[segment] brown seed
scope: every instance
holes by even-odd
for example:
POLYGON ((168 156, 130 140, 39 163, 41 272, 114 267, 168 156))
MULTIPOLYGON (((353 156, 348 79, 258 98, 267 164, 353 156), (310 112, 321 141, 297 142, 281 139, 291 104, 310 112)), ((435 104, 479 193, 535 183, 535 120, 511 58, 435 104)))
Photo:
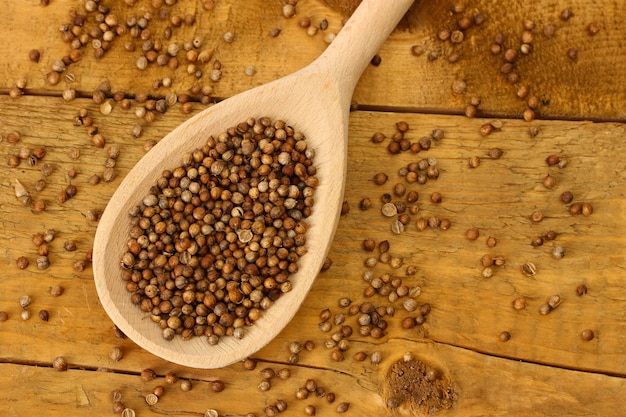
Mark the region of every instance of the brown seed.
POLYGON ((498 159, 503 155, 503 151, 499 148, 494 148, 490 149, 488 154, 491 159, 498 159))
POLYGON ((592 214, 593 212, 593 207, 590 203, 584 202, 583 202, 581 207, 581 211, 583 215, 587 216, 592 214))
POLYGON ((342 205, 340 214, 343 215, 349 214, 350 208, 348 201, 347 200, 343 202, 342 205))
POLYGON ((16 263, 16 264, 19 269, 25 269, 27 268, 29 264, 29 260, 25 256, 21 256, 17 258, 16 263))
POLYGON ((468 228, 465 234, 467 239, 472 241, 478 239, 479 235, 479 230, 476 228, 468 228))
POLYGON ((374 143, 381 143, 387 137, 381 132, 377 132, 372 135, 371 140, 374 143))
POLYGON ((437 204, 441 203, 442 199, 442 197, 441 193, 437 192, 433 192, 431 195, 431 202, 437 204))
POLYGON ((581 284, 577 286, 576 290, 576 294, 579 296, 581 296, 587 294, 588 289, 586 285, 585 284, 581 284))
POLYGON ((369 238, 364 240, 363 239, 362 245, 363 249, 367 251, 372 251, 375 249, 376 245, 375 241, 373 239, 369 238))
POLYGON ((548 189, 549 189, 553 188, 556 182, 555 178, 552 176, 548 174, 542 181, 543 186, 548 189))
POLYGON ((595 336, 594 331, 590 329, 586 329, 582 331, 581 336, 583 340, 588 341, 592 340, 595 336))
POLYGON ((588 34, 592 36, 597 34, 600 30, 600 25, 596 22, 591 22, 587 27, 588 34))
POLYGON ((521 297, 519 297, 515 299, 512 304, 514 309, 516 310, 520 310, 525 309, 526 305, 526 301, 525 298, 521 297))
POLYGON ((66 371, 68 368, 68 364, 65 358, 61 356, 58 357, 56 357, 52 362, 52 368, 58 371, 66 371))
POLYGON ((541 305, 539 309, 540 314, 545 315, 549 314, 552 310, 552 308, 549 304, 545 303, 541 305))
POLYGON ((531 221, 536 222, 540 222, 543 220, 544 216, 542 212, 540 211, 536 211, 532 213, 530 217, 531 221))
POLYGON ((470 168, 477 168, 479 165, 480 167, 480 157, 476 156, 474 156, 469 159, 468 164, 470 168))
POLYGON ((381 185, 385 184, 388 178, 388 176, 384 173, 378 173, 374 176, 373 180, 376 185, 381 185))
POLYGON ((151 381, 157 377, 157 375, 155 371, 149 368, 142 370, 140 376, 142 380, 142 381, 147 382, 151 381))
POLYGON ((39 50, 35 49, 32 49, 29 53, 29 60, 35 63, 38 63, 41 55, 39 50))
POLYGON ((565 191, 561 193, 560 198, 560 199, 563 203, 568 204, 573 200, 573 193, 570 191, 565 191))
POLYGON ((582 204, 580 203, 574 203, 570 206, 569 211, 571 215, 579 215, 582 211, 582 204))
POLYGON ((509 332, 507 331, 503 331, 502 333, 501 331, 499 338, 502 342, 506 342, 510 340, 511 338, 511 336, 509 332))
POLYGON ((366 197, 362 199, 361 199, 359 203, 359 208, 362 210, 368 210, 372 205, 372 203, 370 199, 366 197))
POLYGON ((554 166, 558 165, 560 161, 560 157, 557 155, 553 154, 546 157, 546 164, 549 166, 554 166))
POLYGON ((48 322, 49 318, 49 313, 47 310, 43 309, 41 310, 40 310, 38 315, 39 315, 40 320, 45 321, 43 322, 48 322))
POLYGON ((174 372, 170 371, 171 372, 166 373, 165 378, 166 383, 171 384, 173 384, 177 382, 178 381, 178 377, 177 376, 174 372))
POLYGON ((304 411, 305 415, 310 416, 314 416, 316 415, 316 411, 315 406, 309 404, 305 406, 304 411))
POLYGON ((217 393, 221 392, 225 389, 225 385, 223 381, 219 380, 215 380, 210 383, 210 387, 213 392, 217 393))
POLYGON ((497 244, 497 240, 495 237, 491 236, 489 236, 486 241, 486 245, 491 248, 495 247, 497 244))
POLYGON ((115 346, 110 350, 109 354, 109 358, 115 362, 117 362, 122 359, 123 355, 123 352, 121 348, 117 346, 115 346))
POLYGON ((338 413, 343 413, 347 412, 350 406, 350 403, 346 402, 342 402, 337 406, 336 411, 338 413))
POLYGON ((50 294, 53 296, 59 296, 63 294, 64 290, 64 288, 63 287, 59 285, 55 285, 50 288, 50 294))
POLYGON ((165 387, 161 385, 160 385, 153 387, 153 391, 152 393, 158 397, 163 397, 165 394, 165 387))
POLYGON ((576 48, 569 48, 566 53, 567 57, 572 61, 576 61, 578 57, 578 52, 576 48))
POLYGON ((560 19, 563 21, 568 21, 573 15, 573 13, 571 9, 569 8, 565 8, 567 9, 562 10, 560 14, 560 19))

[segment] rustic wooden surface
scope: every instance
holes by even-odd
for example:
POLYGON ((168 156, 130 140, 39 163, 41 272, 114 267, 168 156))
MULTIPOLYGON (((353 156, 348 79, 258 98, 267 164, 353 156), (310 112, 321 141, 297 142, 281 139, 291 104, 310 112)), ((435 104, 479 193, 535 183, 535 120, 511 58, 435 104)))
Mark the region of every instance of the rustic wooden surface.
MULTIPOLYGON (((3 2, 0 74, 0 155, 0 230, 2 234, 0 310, 8 312, 9 320, 0 323, 0 409, 11 415, 27 415, 42 409, 46 415, 102 415, 111 411, 110 391, 120 389, 125 403, 139 414, 201 415, 210 407, 226 416, 263 415, 263 408, 281 398, 288 402, 287 415, 302 415, 305 404, 315 404, 319 415, 334 415, 337 402, 351 402, 350 415, 421 415, 419 410, 386 408, 388 371, 405 353, 434 366, 453 383, 457 398, 449 415, 624 415, 619 403, 626 386, 625 315, 624 285, 626 164, 623 160, 626 113, 624 30, 618 18, 626 11, 620 2, 584 2, 499 5, 484 1, 467 2, 466 14, 485 13, 485 24, 467 31, 465 41, 456 47, 438 40, 435 34, 443 27, 452 27, 461 14, 450 13, 452 2, 417 2, 403 24, 381 50, 382 63, 367 69, 353 96, 361 109, 351 114, 346 200, 351 209, 341 220, 330 255, 332 268, 320 274, 300 312, 276 340, 256 354, 257 370, 247 371, 239 364, 208 372, 169 364, 114 334, 113 325, 99 304, 90 269, 76 273, 71 265, 91 248, 97 223, 86 219, 88 210, 102 210, 121 179, 144 153, 144 141, 157 140, 187 118, 178 104, 149 124, 116 103, 111 114, 103 116, 90 97, 102 80, 131 96, 145 91, 159 95, 187 92, 192 84, 213 84, 213 98, 224 98, 292 72, 313 60, 326 46, 321 34, 309 37, 296 21, 281 17, 282 1, 216 1, 213 11, 203 11, 202 2, 180 3, 173 10, 180 14, 197 13, 198 23, 175 33, 178 41, 201 33, 222 64, 223 76, 220 82, 196 81, 181 68, 174 73, 156 67, 142 73, 134 67, 135 56, 117 45, 100 61, 88 54, 65 72, 75 74, 77 81, 50 86, 43 81, 52 61, 69 51, 58 31, 72 6, 81 11, 84 3, 65 0, 52 1, 47 7, 31 2, 3 2), (380 262, 373 270, 376 277, 387 272, 423 289, 417 301, 433 306, 425 325, 404 331, 399 322, 407 315, 399 303, 382 340, 352 335, 345 361, 333 362, 324 344, 330 334, 318 331, 319 312, 327 307, 337 314, 340 296, 363 302, 365 259, 373 255, 361 250, 362 239, 390 240, 390 253, 404 260, 399 270, 380 262), (406 164, 427 157, 435 158, 442 174, 436 181, 406 186, 419 192, 419 210, 401 235, 390 233, 390 220, 380 215, 381 195, 403 180, 396 172, 406 164), (488 52, 495 32, 503 31, 512 46, 520 35, 525 18, 537 23, 533 52, 519 61, 519 73, 543 101, 532 123, 520 120, 525 104, 498 71, 503 59, 488 52), (89 176, 102 173, 106 150, 93 147, 84 127, 73 126, 74 115, 85 107, 109 143, 122 147, 113 182, 88 185, 89 176), (410 125, 407 137, 414 141, 440 127, 446 135, 426 152, 389 155, 385 145, 369 141, 375 131, 391 136, 400 120, 410 125), (148 407, 143 399, 169 370, 193 382, 194 389, 186 393, 174 384, 156 406, 148 407), (50 227, 59 232, 50 246, 51 268, 41 272, 33 265, 37 254, 30 237, 50 227), (24 146, 46 145, 47 154, 38 166, 8 167, 5 161, 24 146), (296 400, 293 391, 310 377, 338 395, 334 406, 312 395, 307 401, 296 400), (44 213, 36 213, 16 200, 13 188, 15 178, 48 206, 44 213), (274 380, 271 391, 259 392, 260 368, 291 369, 290 380, 274 380), (558 196, 569 189, 577 202, 590 202, 595 210, 590 216, 572 216, 558 196), (434 215, 451 220, 450 230, 416 230, 415 219, 434 215), (484 254, 501 255, 507 262, 489 278, 483 278, 480 260, 484 254), (290 342, 314 340, 316 349, 301 353, 298 364, 288 364, 290 342), (480 118, 469 119, 460 114, 473 94, 481 96, 480 118), (43 162, 54 167, 43 192, 33 191, 43 162), (495 116, 503 120, 503 127, 485 138, 479 134, 480 126, 495 116), (563 304, 546 316, 538 308, 552 294, 560 294, 563 304), (79 189, 76 197, 60 205, 56 193, 71 182, 79 189), (355 351, 382 353, 380 365, 353 360, 355 351), (30 321, 22 321, 18 299, 26 293, 32 297, 30 321), (529 242, 551 229, 558 233, 557 239, 534 249, 529 242), (442 53, 436 60, 410 54, 413 44, 442 53), (153 80, 167 75, 174 78, 173 88, 152 90, 153 80), (544 159, 553 153, 569 160, 564 168, 548 167, 544 159), (455 96, 449 87, 457 78, 467 81, 467 94, 455 96), (61 355, 71 364, 68 372, 53 371, 51 361, 61 355), (144 368, 153 368, 161 377, 145 384, 138 375, 144 368), (208 382, 221 378, 227 386, 221 394, 208 393, 208 382), (25 95, 15 100, 7 95, 22 79, 26 81, 25 95), (556 37, 545 40, 540 29, 548 22, 557 25, 556 37), (379 187, 370 180, 376 171, 389 174, 388 184, 379 187), (538 274, 528 278, 519 270, 524 262, 534 262, 538 274), (59 95, 70 85, 80 97, 67 103, 59 95), (510 305, 516 297, 526 297, 527 309, 516 312, 510 305), (567 253, 562 260, 550 257, 552 246, 561 244, 567 253), (41 48, 41 63, 28 62, 28 50, 41 48), (23 254, 32 262, 26 270, 17 269, 15 259, 23 254), (48 288, 59 283, 66 288, 62 297, 51 297, 48 288), (465 239, 465 230, 476 226, 481 234, 475 242, 465 239), (495 146, 505 151, 501 159, 491 161, 486 154, 495 146), (540 184, 547 173, 556 177, 555 188, 547 189, 540 184), (567 23, 559 20, 559 12, 569 6, 575 14, 567 23), (454 49, 461 50, 461 59, 453 65, 444 57, 454 49), (578 48, 579 60, 571 63, 564 54, 569 47, 578 48), (13 130, 22 133, 19 144, 8 144, 6 135, 13 130), (107 354, 118 345, 125 355, 114 363, 107 354), (62 248, 65 239, 75 240, 78 250, 70 253, 62 248), (595 331, 595 339, 583 342, 580 333, 586 328, 595 331), (233 31, 237 38, 231 45, 221 40, 225 31, 233 31), (43 323, 37 316, 39 309, 48 309, 51 320, 43 323), (363 196, 374 202, 368 211, 358 209, 363 196), (592 37, 586 27, 596 21, 602 29, 592 37), (143 124, 143 136, 132 138, 132 126, 143 124), (433 190, 443 194, 441 204, 428 200, 433 190), (535 224, 528 218, 538 209, 545 219, 535 224), (574 291, 583 282, 589 293, 579 298, 574 291), (468 159, 480 155, 480 167, 469 168, 468 159), (495 248, 485 246, 487 235, 499 239, 495 248), (247 77, 242 69, 254 64, 257 74, 247 77), (417 266, 417 274, 405 277, 406 265, 417 266), (508 343, 498 339, 503 330, 512 334, 508 343), (267 33, 276 26, 283 30, 275 39, 267 33), (80 148, 80 158, 74 161, 67 153, 80 148), (66 172, 74 167, 79 175, 71 181, 66 172), (527 134, 531 126, 539 128, 537 137, 527 134)), ((340 30, 342 14, 318 0, 300 0, 297 14, 329 19, 329 30, 340 30)), ((118 15, 142 14, 149 6, 140 1, 135 7, 116 5, 118 15)), ((385 297, 377 296, 366 300, 378 305, 390 304, 385 297)), ((195 101, 194 113, 205 106, 195 101)))

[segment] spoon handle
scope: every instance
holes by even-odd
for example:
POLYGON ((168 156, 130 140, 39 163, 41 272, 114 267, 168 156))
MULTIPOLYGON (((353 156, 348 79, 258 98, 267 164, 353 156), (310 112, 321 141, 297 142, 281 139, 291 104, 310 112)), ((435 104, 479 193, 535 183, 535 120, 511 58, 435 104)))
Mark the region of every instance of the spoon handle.
POLYGON ((332 78, 340 82, 347 93, 346 97, 350 97, 362 73, 414 1, 415 0, 363 0, 336 37, 315 62, 332 78))

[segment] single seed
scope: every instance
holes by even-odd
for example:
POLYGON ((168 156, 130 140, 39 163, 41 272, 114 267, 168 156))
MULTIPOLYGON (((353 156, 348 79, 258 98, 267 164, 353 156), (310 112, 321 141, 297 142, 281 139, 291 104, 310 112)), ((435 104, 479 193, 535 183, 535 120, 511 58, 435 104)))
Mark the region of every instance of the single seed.
POLYGON ((521 268, 523 273, 528 276, 532 276, 536 274, 536 267, 533 263, 529 262, 525 263, 524 263, 521 268))
POLYGON ((117 346, 114 346, 109 353, 109 358, 115 362, 117 362, 122 359, 123 356, 123 352, 121 348, 117 346))
POLYGON ((577 286, 576 290, 576 294, 579 296, 581 296, 587 294, 588 289, 586 285, 585 284, 581 284, 577 286))
POLYGON ((507 331, 503 331, 502 333, 501 331, 499 338, 502 342, 506 342, 510 340, 511 338, 511 336, 509 332, 507 331))
POLYGON ((515 299, 512 304, 514 309, 516 310, 520 310, 525 309, 526 305, 526 301, 525 298, 521 297, 519 297, 515 299))
POLYGON ((151 381, 156 378, 157 375, 155 371, 149 368, 142 370, 140 376, 142 380, 142 381, 147 382, 151 381))
POLYGON ((581 336, 584 341, 588 341, 592 340, 595 336, 594 331, 590 329, 586 329, 581 332, 581 336))
POLYGON ((560 259, 564 257, 565 256, 565 252, 563 247, 561 246, 555 246, 552 250, 552 257, 556 259, 560 259))
POLYGON ((225 389, 225 385, 223 381, 219 380, 215 380, 210 383, 210 385, 211 391, 217 393, 221 392, 225 389))
POLYGON ((388 176, 384 173, 378 173, 374 176, 373 180, 376 185, 381 185, 385 184, 388 178, 388 176))
POLYGON ((549 304, 545 303, 546 304, 542 304, 539 309, 540 314, 545 315, 549 314, 552 310, 552 308, 549 304))
POLYGON ((476 228, 469 228, 466 232, 465 234, 467 239, 472 241, 478 239, 479 235, 480 234, 478 229, 476 228))
POLYGON ((60 356, 56 357, 52 362, 52 368, 58 371, 66 371, 68 368, 68 364, 65 358, 60 356))
POLYGON ((347 412, 350 406, 350 403, 346 402, 341 402, 337 407, 336 409, 337 413, 343 413, 347 412))
POLYGON ((39 315, 40 320, 45 321, 43 322, 48 322, 49 318, 49 313, 47 310, 43 309, 44 310, 40 310, 38 315, 39 315))
POLYGON ((565 191, 561 193, 560 198, 560 199, 563 203, 568 204, 573 200, 573 193, 570 191, 565 191))
POLYGON ((531 221, 536 222, 540 222, 543 220, 544 216, 542 212, 540 211, 536 211, 532 213, 530 217, 531 221))

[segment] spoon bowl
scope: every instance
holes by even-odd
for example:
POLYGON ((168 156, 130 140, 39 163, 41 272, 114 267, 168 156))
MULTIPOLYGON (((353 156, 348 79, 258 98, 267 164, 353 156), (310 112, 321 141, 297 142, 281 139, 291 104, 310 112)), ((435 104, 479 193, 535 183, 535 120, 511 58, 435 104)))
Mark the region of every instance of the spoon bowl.
POLYGON ((122 182, 110 200, 102 216, 95 236, 93 266, 96 288, 103 307, 112 320, 127 336, 144 349, 171 362, 197 368, 218 368, 246 358, 270 342, 293 318, 320 270, 331 244, 339 218, 345 183, 349 108, 353 90, 364 69, 414 0, 364 0, 325 52, 311 64, 296 73, 229 98, 199 113, 173 130, 139 161, 122 182), (307 253, 299 260, 298 271, 290 276, 292 290, 281 297, 251 326, 247 326, 243 339, 223 336, 217 345, 209 345, 205 337, 194 337, 186 342, 180 336, 168 341, 163 338, 161 328, 132 302, 120 274, 120 259, 126 250, 130 224, 129 212, 146 195, 165 169, 172 169, 182 164, 182 155, 203 146, 210 135, 218 135, 250 117, 259 118, 263 116, 284 121, 305 136, 309 147, 314 149, 319 184, 315 191, 315 205, 307 221, 307 253))

